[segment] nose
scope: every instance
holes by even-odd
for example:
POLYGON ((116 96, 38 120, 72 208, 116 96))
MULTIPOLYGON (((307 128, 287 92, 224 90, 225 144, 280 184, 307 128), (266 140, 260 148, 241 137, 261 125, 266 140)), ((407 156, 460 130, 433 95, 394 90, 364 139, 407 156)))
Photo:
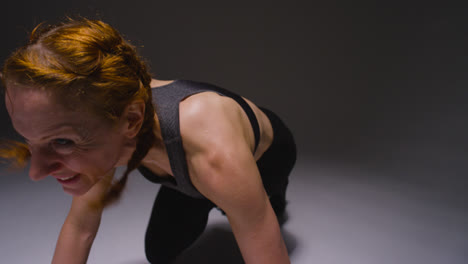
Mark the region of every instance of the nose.
POLYGON ((31 157, 30 162, 29 177, 34 181, 38 181, 43 179, 49 175, 61 169, 63 166, 58 157, 53 151, 46 148, 39 147, 35 148, 31 147, 31 157))

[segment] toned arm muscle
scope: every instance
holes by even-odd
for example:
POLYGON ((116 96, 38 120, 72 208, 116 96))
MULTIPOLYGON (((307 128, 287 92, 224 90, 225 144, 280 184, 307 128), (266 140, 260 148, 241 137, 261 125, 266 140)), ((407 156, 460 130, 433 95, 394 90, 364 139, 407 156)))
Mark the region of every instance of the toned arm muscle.
POLYGON ((200 100, 186 103, 181 109, 181 131, 188 162, 190 176, 195 187, 205 196, 225 211, 244 259, 246 263, 266 263, 270 264, 290 262, 277 220, 266 193, 247 137, 243 126, 242 111, 235 103, 226 98, 218 98, 214 95, 200 100))

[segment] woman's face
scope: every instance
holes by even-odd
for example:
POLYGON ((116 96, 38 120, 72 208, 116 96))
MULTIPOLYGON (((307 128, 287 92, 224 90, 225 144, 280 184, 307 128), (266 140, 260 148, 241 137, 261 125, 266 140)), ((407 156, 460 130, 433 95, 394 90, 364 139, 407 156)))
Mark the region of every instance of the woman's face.
POLYGON ((38 89, 18 88, 13 85, 9 85, 7 90, 6 105, 14 127, 18 133, 22 135, 28 143, 31 153, 31 160, 29 175, 32 180, 37 181, 42 179, 49 175, 57 179, 67 193, 76 196, 84 194, 101 179, 117 166, 124 165, 128 159, 130 142, 124 135, 119 124, 112 126, 89 112, 77 109, 72 111, 55 102, 49 94, 38 89))

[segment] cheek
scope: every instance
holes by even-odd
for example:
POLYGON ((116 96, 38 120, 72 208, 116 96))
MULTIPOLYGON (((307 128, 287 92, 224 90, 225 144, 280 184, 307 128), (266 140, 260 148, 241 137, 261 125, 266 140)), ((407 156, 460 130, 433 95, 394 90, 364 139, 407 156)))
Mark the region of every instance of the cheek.
POLYGON ((93 177, 100 177, 116 167, 119 160, 123 152, 124 144, 123 138, 117 134, 106 130, 106 133, 100 133, 99 136, 94 139, 92 144, 70 155, 67 159, 67 165, 71 169, 79 173, 86 174, 93 177))
POLYGON ((85 153, 81 153, 76 155, 72 155, 65 160, 65 162, 69 168, 79 173, 86 174, 90 176, 98 177, 102 176, 111 170, 115 168, 119 157, 119 151, 118 146, 109 146, 105 148, 101 148, 91 151, 85 153))

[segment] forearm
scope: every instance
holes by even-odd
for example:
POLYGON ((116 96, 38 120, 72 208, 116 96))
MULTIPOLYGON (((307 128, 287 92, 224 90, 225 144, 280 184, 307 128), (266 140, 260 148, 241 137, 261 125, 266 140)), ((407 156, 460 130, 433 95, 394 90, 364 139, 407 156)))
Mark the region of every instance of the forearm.
POLYGON ((97 233, 100 221, 100 217, 99 219, 95 219, 95 222, 92 226, 92 228, 85 228, 81 227, 75 223, 67 219, 62 227, 56 246, 52 264, 82 264, 86 263, 92 244, 97 233))
POLYGON ((290 263, 288 254, 276 217, 273 213, 268 213, 256 224, 249 227, 251 228, 242 230, 240 227, 232 226, 235 235, 245 263, 250 264, 285 264, 290 263))

